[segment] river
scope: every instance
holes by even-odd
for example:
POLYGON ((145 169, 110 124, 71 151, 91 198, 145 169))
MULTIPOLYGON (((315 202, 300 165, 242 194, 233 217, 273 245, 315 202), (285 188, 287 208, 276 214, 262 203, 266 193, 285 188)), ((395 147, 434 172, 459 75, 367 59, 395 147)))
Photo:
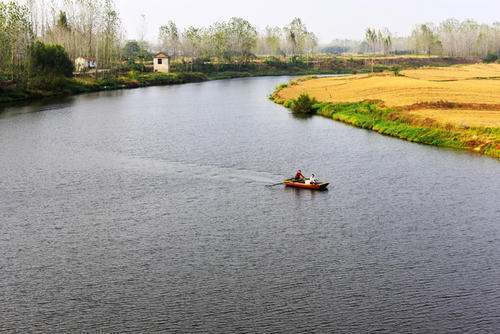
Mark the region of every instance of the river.
POLYGON ((285 77, 240 79, 89 94, 21 107, 4 108, 0 117, 0 332, 264 332, 271 333, 314 332, 359 333, 370 332, 429 333, 472 332, 492 333, 500 329, 500 164, 492 158, 401 141, 319 117, 297 118, 266 97, 285 77), (291 175, 298 167, 332 183, 328 192, 313 192, 265 186, 291 175))

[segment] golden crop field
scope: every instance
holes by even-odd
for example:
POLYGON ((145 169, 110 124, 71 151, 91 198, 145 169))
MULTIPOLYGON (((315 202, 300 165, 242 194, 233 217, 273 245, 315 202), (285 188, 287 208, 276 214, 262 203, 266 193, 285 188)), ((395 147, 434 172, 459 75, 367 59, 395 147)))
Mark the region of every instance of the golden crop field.
POLYGON ((446 81, 470 79, 480 78, 481 79, 493 78, 500 79, 500 64, 474 64, 472 65, 464 66, 442 67, 432 67, 415 70, 406 70, 401 72, 402 75, 412 78, 433 81, 446 81))
POLYGON ((296 98, 302 93, 306 93, 320 101, 327 102, 357 102, 365 100, 381 100, 387 106, 405 110, 415 116, 420 116, 433 119, 440 123, 448 123, 464 126, 479 126, 500 127, 500 64, 474 64, 440 68, 426 68, 415 70, 403 71, 401 77, 390 73, 367 75, 356 75, 344 77, 329 77, 302 81, 292 84, 278 93, 279 98, 285 100, 296 98), (429 108, 428 105, 436 104, 443 101, 460 104, 457 108, 429 108), (428 104, 421 108, 415 108, 415 104, 428 104))
POLYGON ((433 119, 439 123, 444 124, 449 123, 461 126, 478 127, 500 127, 500 111, 490 110, 459 109, 418 109, 413 111, 408 111, 409 114, 423 118, 429 118, 433 119))

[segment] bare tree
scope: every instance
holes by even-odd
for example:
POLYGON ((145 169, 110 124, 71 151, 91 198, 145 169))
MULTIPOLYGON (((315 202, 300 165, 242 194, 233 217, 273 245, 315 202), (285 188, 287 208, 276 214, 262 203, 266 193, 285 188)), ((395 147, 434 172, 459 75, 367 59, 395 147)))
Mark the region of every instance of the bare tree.
POLYGON ((283 28, 283 30, 285 33, 285 39, 288 44, 287 46, 288 54, 295 56, 303 54, 305 50, 306 42, 307 38, 310 37, 310 33, 308 32, 307 28, 300 18, 294 18, 291 23, 283 28))
POLYGON ((29 75, 29 51, 34 38, 30 16, 29 7, 12 2, 4 4, 0 2, 0 73, 8 76, 17 83, 25 83, 29 75))
POLYGON ((377 35, 376 30, 368 27, 365 33, 365 39, 369 46, 370 51, 371 53, 375 53, 376 51, 377 35))
POLYGON ((175 57, 179 55, 181 48, 180 34, 176 25, 174 21, 170 21, 165 25, 161 26, 159 33, 160 44, 163 50, 167 52, 170 56, 175 57))

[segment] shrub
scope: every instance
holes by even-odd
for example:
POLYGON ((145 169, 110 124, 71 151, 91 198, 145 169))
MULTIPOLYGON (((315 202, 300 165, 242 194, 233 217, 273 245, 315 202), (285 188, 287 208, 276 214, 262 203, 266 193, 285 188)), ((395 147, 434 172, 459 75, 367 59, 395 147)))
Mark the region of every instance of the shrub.
POLYGON ((497 54, 490 53, 482 60, 486 63, 492 63, 496 62, 499 58, 497 54))
POLYGON ((29 87, 33 89, 39 89, 43 91, 51 91, 64 92, 68 91, 68 83, 72 80, 62 76, 56 76, 50 75, 48 76, 37 76, 30 79, 30 83, 29 87))
POLYGON ((397 66, 393 66, 395 67, 392 67, 392 72, 393 72, 395 76, 401 76, 400 71, 401 73, 401 67, 397 66))
POLYGON ((59 45, 47 45, 38 41, 33 44, 31 51, 31 72, 33 76, 57 76, 72 77, 74 68, 71 60, 63 47, 59 45))
POLYGON ((311 114, 316 112, 316 108, 313 106, 319 102, 316 99, 312 98, 307 94, 302 93, 297 99, 296 99, 292 101, 291 106, 290 106, 292 111, 296 113, 300 113, 311 114))
POLYGON ((275 88, 276 93, 278 91, 279 91, 288 87, 288 84, 287 83, 284 83, 279 85, 275 88))
POLYGON ((122 70, 125 71, 146 72, 147 72, 147 69, 144 63, 137 63, 133 61, 129 60, 125 66, 123 66, 122 70))

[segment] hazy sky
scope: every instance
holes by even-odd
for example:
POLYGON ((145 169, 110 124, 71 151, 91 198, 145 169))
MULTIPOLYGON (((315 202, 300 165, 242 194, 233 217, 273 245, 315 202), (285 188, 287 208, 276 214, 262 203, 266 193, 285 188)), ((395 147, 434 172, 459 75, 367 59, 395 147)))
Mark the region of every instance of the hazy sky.
POLYGON ((191 0, 115 0, 120 13, 129 38, 137 38, 142 14, 146 15, 148 39, 152 40, 156 38, 159 26, 173 19, 181 29, 189 25, 203 26, 235 16, 245 18, 261 29, 268 25, 284 26, 295 17, 301 17, 309 29, 318 35, 322 43, 328 42, 334 38, 346 38, 361 39, 367 26, 371 26, 379 28, 386 27, 399 36, 408 34, 415 23, 438 22, 447 18, 465 19, 470 18, 482 23, 492 23, 500 20, 500 0, 417 0, 413 1, 395 0, 309 0, 255 0, 247 1, 225 0, 197 1, 191 0))

